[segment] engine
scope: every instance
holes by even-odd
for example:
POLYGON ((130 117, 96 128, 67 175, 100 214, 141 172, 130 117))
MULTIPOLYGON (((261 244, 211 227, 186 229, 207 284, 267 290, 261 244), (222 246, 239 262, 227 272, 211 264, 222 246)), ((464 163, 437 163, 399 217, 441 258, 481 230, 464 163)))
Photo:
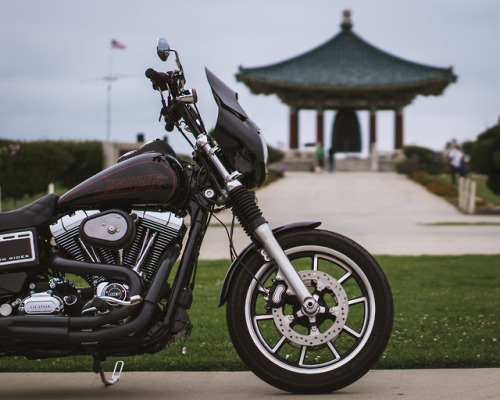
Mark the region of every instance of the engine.
MULTIPOLYGON (((172 213, 163 213, 147 211, 133 211, 130 215, 118 210, 109 210, 101 213, 96 211, 79 211, 72 215, 64 217, 51 227, 51 231, 58 246, 77 260, 87 262, 95 262, 118 265, 134 269, 148 284, 153 279, 164 252, 174 238, 184 234, 185 230, 183 220, 172 213)), ((96 287, 104 282, 102 277, 84 277, 96 287)), ((110 288, 105 288, 112 293, 119 292, 110 288)))
MULTIPOLYGON (((71 257, 79 261, 118 265, 132 269, 140 275, 145 285, 150 284, 156 273, 164 252, 172 241, 186 232, 183 220, 172 213, 163 213, 147 211, 134 211, 128 214, 120 210, 109 210, 104 212, 92 211, 79 211, 70 216, 65 216, 51 226, 51 231, 58 247, 71 257)), ((30 295, 17 301, 19 314, 73 314, 88 315, 99 311, 104 312, 111 307, 115 307, 128 298, 128 286, 121 282, 110 282, 108 278, 95 275, 82 276, 89 283, 90 288, 83 291, 64 278, 55 278, 47 282, 30 283, 30 295)))
MULTIPOLYGON (((95 263, 115 265, 134 270, 141 278, 143 287, 147 287, 153 280, 165 252, 175 239, 182 239, 186 229, 182 219, 174 214, 148 211, 134 211, 128 214, 120 210, 108 210, 103 212, 95 211, 79 211, 72 215, 63 217, 51 226, 51 231, 58 249, 66 253, 65 257, 88 263, 95 263)), ((78 287, 64 277, 35 278, 24 272, 15 272, 3 276, 4 290, 0 285, 0 318, 14 314, 23 315, 82 315, 91 316, 106 312, 133 300, 129 296, 129 288, 126 282, 97 275, 82 275, 89 287, 78 287)), ((88 286, 81 282, 78 286, 88 286)))

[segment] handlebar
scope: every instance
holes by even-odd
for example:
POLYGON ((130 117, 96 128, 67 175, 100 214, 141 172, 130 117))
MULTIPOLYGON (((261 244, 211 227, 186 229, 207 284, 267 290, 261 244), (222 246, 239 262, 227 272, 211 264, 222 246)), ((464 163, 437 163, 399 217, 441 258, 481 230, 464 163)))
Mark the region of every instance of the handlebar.
POLYGON ((169 83, 169 74, 165 73, 158 72, 151 68, 150 68, 146 70, 145 74, 147 78, 151 80, 154 89, 156 90, 160 90, 162 91, 167 90, 167 83, 169 83))
POLYGON ((185 83, 184 75, 182 70, 169 71, 165 73, 150 68, 145 71, 145 76, 152 81, 153 89, 160 91, 163 106, 160 115, 160 120, 163 115, 166 124, 165 128, 169 133, 173 130, 179 120, 183 119, 185 123, 189 126, 191 132, 197 135, 204 130, 201 118, 198 112, 195 113, 189 105, 190 101, 186 101, 186 98, 192 99, 196 99, 196 94, 189 93, 189 97, 182 88, 185 83), (169 94, 168 99, 168 105, 163 96, 162 92, 168 90, 169 94))

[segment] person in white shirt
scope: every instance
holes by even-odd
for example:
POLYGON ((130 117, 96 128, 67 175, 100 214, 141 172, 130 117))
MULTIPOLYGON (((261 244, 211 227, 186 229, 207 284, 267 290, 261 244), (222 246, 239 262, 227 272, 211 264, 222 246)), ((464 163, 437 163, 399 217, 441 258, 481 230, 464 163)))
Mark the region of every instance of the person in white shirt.
POLYGON ((457 175, 461 174, 463 163, 464 154, 463 154, 458 145, 456 145, 456 146, 452 148, 448 154, 449 164, 451 168, 451 174, 452 184, 456 184, 456 179, 457 175))

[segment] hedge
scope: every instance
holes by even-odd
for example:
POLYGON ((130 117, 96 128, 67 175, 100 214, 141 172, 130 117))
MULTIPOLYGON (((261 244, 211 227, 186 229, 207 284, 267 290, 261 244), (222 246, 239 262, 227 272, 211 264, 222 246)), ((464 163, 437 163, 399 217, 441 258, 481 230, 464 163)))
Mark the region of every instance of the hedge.
POLYGON ((0 184, 2 188, 2 196, 18 199, 27 195, 31 196, 46 191, 48 183, 58 183, 69 188, 77 184, 102 170, 103 160, 102 142, 92 141, 77 142, 73 141, 17 141, 0 139, 0 184))
POLYGON ((420 171, 425 171, 432 175, 438 175, 447 172, 447 166, 441 153, 432 150, 424 147, 416 146, 404 146, 403 151, 406 159, 396 165, 397 172, 409 175, 413 172, 420 171))

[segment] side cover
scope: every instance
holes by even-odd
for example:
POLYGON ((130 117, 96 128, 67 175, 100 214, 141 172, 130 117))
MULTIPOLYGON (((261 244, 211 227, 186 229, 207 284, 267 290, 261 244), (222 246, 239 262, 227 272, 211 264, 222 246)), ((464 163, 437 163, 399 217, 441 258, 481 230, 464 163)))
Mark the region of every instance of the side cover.
POLYGON ((5 271, 9 271, 22 270, 28 267, 36 267, 38 263, 37 233, 35 229, 27 229, 27 230, 11 232, 7 232, 0 234, 0 272, 5 271))

